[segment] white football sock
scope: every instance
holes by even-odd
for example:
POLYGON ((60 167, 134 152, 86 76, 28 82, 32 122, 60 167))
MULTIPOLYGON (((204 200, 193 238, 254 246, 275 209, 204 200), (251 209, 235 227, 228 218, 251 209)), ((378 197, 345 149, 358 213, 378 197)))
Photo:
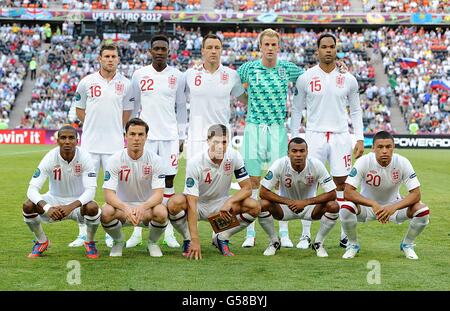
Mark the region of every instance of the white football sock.
POLYGON ((84 217, 86 224, 86 229, 87 235, 86 233, 87 241, 89 242, 94 241, 95 234, 97 230, 100 223, 101 210, 99 208, 97 215, 93 216, 84 215, 84 217))
POLYGON ((43 243, 47 241, 47 238, 44 232, 41 224, 41 220, 40 216, 36 213, 32 214, 27 214, 23 213, 25 222, 33 233, 34 233, 36 239, 39 243, 43 243), (37 216, 30 218, 26 218, 34 215, 38 215, 37 216))
POLYGON ((153 243, 157 243, 159 239, 165 230, 169 222, 167 221, 163 223, 159 223, 155 221, 151 220, 148 226, 150 230, 149 235, 149 242, 153 243))
POLYGON ((288 221, 279 221, 279 233, 280 237, 290 236, 289 235, 288 221))
POLYGON ((183 237, 184 240, 191 240, 190 232, 189 231, 186 212, 183 209, 181 212, 175 215, 173 215, 169 214, 169 218, 172 225, 183 237))
POLYGON ((404 238, 403 243, 408 244, 413 244, 416 238, 424 229, 428 224, 429 222, 429 211, 428 207, 425 207, 416 212, 410 222, 408 230, 404 238))
MULTIPOLYGON (((341 223, 342 227, 344 230, 348 238, 348 242, 351 244, 357 244, 357 233, 356 229, 357 223, 357 217, 354 209, 350 210, 344 207, 342 207, 339 212, 339 216, 341 223)), ((353 206, 349 205, 345 205, 345 206, 349 206, 350 208, 356 208, 352 202, 353 206)))
POLYGON ((111 236, 115 242, 123 242, 124 240, 124 236, 122 230, 122 222, 117 219, 114 220, 108 223, 102 223, 103 229, 104 227, 105 232, 111 236))
POLYGON ((301 220, 302 226, 302 235, 311 237, 311 224, 312 222, 308 220, 303 220, 303 219, 301 220))
POLYGON ((321 217, 320 222, 320 227, 319 231, 316 236, 315 240, 316 244, 318 242, 323 243, 326 237, 336 223, 337 218, 338 220, 339 214, 337 213, 329 213, 327 212, 321 217))
POLYGON ((85 224, 79 223, 79 236, 87 236, 87 225, 85 224))
POLYGON ((274 227, 274 219, 270 212, 266 211, 267 212, 261 212, 258 216, 258 220, 261 226, 268 236, 270 241, 272 242, 277 241, 279 240, 274 227))

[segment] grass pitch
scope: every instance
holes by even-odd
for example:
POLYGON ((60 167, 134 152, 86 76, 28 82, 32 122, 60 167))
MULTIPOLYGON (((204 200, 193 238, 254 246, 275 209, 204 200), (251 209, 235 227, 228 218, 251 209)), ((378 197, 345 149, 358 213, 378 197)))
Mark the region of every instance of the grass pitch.
MULTIPOLYGON (((208 223, 201 222, 199 226, 202 242, 203 261, 190 261, 183 258, 180 250, 162 246, 164 257, 151 259, 144 245, 131 249, 124 249, 123 258, 108 258, 109 250, 104 243, 104 231, 100 226, 96 238, 100 257, 97 261, 85 258, 84 248, 70 248, 66 245, 73 240, 79 231, 75 222, 67 221, 50 225, 44 224, 44 229, 52 243, 45 257, 33 260, 26 257, 31 249, 33 236, 23 221, 21 207, 25 199, 29 180, 49 146, 0 146, 0 216, 2 220, 0 235, 3 245, 0 254, 0 290, 215 290, 286 290, 290 291, 311 290, 450 290, 448 271, 450 254, 449 201, 450 151, 426 150, 396 150, 401 154, 409 158, 415 168, 421 184, 422 201, 428 204, 431 210, 430 224, 417 240, 416 251, 420 259, 416 261, 407 260, 399 249, 400 242, 406 231, 408 224, 397 225, 391 224, 384 225, 374 222, 357 226, 362 250, 356 258, 348 261, 341 259, 344 250, 338 246, 340 229, 338 224, 330 234, 326 242, 329 258, 317 258, 313 250, 281 249, 276 256, 266 257, 262 255, 268 240, 258 224, 257 227, 257 246, 251 249, 240 248, 245 233, 241 232, 231 238, 231 249, 237 256, 230 258, 222 257, 211 244, 211 230, 208 223), (370 284, 373 259, 380 263, 380 284, 370 284), (71 285, 70 278, 76 260, 80 266, 80 284, 71 285)), ((296 245, 301 232, 300 221, 290 221, 290 237, 296 245)), ((181 161, 176 183, 176 192, 183 191, 184 161, 181 161)), ((104 203, 100 179, 96 199, 100 204, 104 203)), ((313 235, 317 232, 319 223, 315 222, 312 228, 313 235)), ((125 231, 127 238, 131 233, 132 229, 128 227, 125 231)), ((144 238, 148 231, 144 229, 144 238)))

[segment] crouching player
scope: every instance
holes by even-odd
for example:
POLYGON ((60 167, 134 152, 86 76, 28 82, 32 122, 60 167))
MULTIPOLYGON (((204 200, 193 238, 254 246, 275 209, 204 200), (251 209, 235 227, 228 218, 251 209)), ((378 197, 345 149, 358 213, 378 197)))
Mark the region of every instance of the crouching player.
POLYGON ((360 247, 357 241, 356 227, 358 222, 377 220, 383 224, 389 221, 400 224, 410 219, 409 227, 399 247, 408 259, 419 259, 414 250, 414 242, 416 238, 423 230, 429 222, 429 208, 421 202, 420 184, 411 164, 405 157, 394 153, 394 138, 389 132, 381 131, 376 134, 373 139, 373 151, 357 160, 346 181, 344 194, 345 199, 352 202, 341 206, 340 213, 341 222, 349 240, 349 244, 343 256, 344 259, 352 258, 359 252, 360 247), (402 199, 399 193, 399 187, 403 182, 410 193, 402 199), (356 190, 361 183, 361 194, 356 190))
POLYGON ((49 241, 43 230, 41 222, 52 222, 69 219, 76 221, 80 224, 87 224, 87 239, 84 243, 87 258, 98 258, 98 253, 94 241, 94 237, 100 221, 100 211, 97 203, 93 201, 96 190, 96 173, 89 154, 77 147, 77 131, 71 126, 64 126, 57 132, 57 142, 59 146, 48 152, 41 161, 30 182, 27 194, 28 199, 23 205, 23 213, 24 219, 31 231, 35 234, 36 240, 31 252, 28 256, 29 258, 40 257, 49 245, 49 241), (49 191, 43 195, 39 193, 48 176, 49 180, 49 191))
POLYGON ((308 150, 306 141, 299 137, 295 137, 288 143, 288 155, 275 161, 262 181, 260 191, 262 213, 259 217, 264 217, 266 221, 259 221, 270 239, 270 244, 263 254, 267 256, 275 255, 281 244, 275 232, 273 218, 284 221, 299 219, 312 221, 320 219, 320 229, 312 246, 318 257, 329 257, 324 247, 324 240, 335 224, 338 217, 339 207, 336 201, 336 185, 323 164, 317 159, 308 157, 308 150), (280 196, 271 190, 279 183, 280 187, 280 196), (325 193, 316 196, 316 191, 319 184, 325 193))
POLYGON ((162 205, 163 195, 165 184, 165 176, 162 172, 162 166, 160 157, 144 148, 149 129, 148 125, 142 119, 134 118, 127 122, 125 127, 127 143, 127 148, 112 155, 108 162, 105 174, 103 187, 105 196, 105 204, 102 208, 101 222, 104 229, 114 240, 110 256, 115 257, 122 256, 122 251, 124 244, 124 236, 122 230, 123 224, 150 228, 148 246, 149 255, 153 257, 159 257, 163 255, 157 243, 158 239, 163 234, 168 222, 166 207, 162 205))
POLYGON ((184 239, 183 250, 183 255, 189 258, 202 259, 200 243, 197 225, 199 220, 207 220, 210 215, 220 212, 221 216, 226 220, 230 220, 235 215, 240 224, 214 235, 213 243, 224 256, 235 256, 229 249, 229 238, 234 234, 242 230, 254 221, 260 210, 259 202, 250 198, 252 188, 250 179, 244 165, 243 159, 239 153, 228 146, 228 132, 227 127, 221 124, 211 125, 208 131, 207 136, 208 150, 197 154, 193 158, 189 159, 186 174, 184 194, 175 195, 168 201, 169 217, 174 228, 182 234, 184 239), (233 172, 241 189, 232 196, 228 195, 232 180, 233 172))

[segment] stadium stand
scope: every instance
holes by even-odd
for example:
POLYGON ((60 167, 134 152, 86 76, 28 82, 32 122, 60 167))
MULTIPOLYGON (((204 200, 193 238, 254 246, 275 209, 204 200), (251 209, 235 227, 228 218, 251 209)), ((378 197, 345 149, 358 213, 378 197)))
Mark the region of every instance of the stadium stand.
POLYGON ((412 133, 430 133, 439 134, 450 133, 450 124, 449 120, 450 104, 449 94, 450 90, 450 37, 450 29, 426 31, 422 29, 401 27, 397 29, 384 29, 386 34, 385 45, 381 49, 385 70, 405 120, 412 133), (414 123, 419 126, 416 130, 416 125, 410 126, 414 123))
POLYGON ((350 0, 337 0, 333 1, 327 0, 292 0, 288 1, 274 0, 219 0, 215 1, 215 11, 226 11, 259 12, 321 12, 325 13, 330 12, 339 12, 350 11, 351 5, 350 0))
POLYGON ((37 55, 37 49, 42 43, 41 37, 42 31, 41 27, 37 27, 31 28, 27 26, 19 26, 15 24, 13 25, 2 25, 0 28, 0 117, 4 123, 8 124, 11 111, 14 107, 15 101, 19 93, 22 89, 27 73, 28 64, 33 56, 37 55))
POLYGON ((198 11, 201 7, 201 0, 125 0, 63 0, 63 7, 67 9, 103 10, 151 10, 174 11, 198 11))
POLYGON ((363 0, 363 5, 366 12, 372 11, 381 12, 405 12, 414 13, 418 12, 441 13, 446 13, 450 12, 450 4, 448 0, 412 0, 414 1, 406 0, 383 1, 381 0, 363 0))

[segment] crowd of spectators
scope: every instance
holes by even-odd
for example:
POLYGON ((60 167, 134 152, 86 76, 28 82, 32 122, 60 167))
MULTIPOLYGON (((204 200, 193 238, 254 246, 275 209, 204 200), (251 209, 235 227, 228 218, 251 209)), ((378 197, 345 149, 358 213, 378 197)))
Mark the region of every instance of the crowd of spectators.
POLYGON ((176 11, 185 11, 187 12, 200 10, 201 6, 201 0, 63 0, 62 3, 64 8, 72 9, 97 10, 153 10, 176 11))
POLYGON ((285 13, 296 12, 320 12, 324 13, 333 12, 347 12, 351 10, 351 2, 348 0, 290 0, 286 1, 276 0, 215 0, 215 7, 216 11, 237 11, 254 13, 252 12, 281 12, 285 13))
POLYGON ((450 29, 442 29, 426 31, 422 28, 410 27, 412 28, 401 27, 397 29, 384 29, 385 38, 380 50, 382 55, 385 72, 389 77, 389 81, 393 90, 402 114, 411 133, 432 133, 437 134, 450 133, 450 124, 449 120, 450 108, 450 59, 450 29), (432 85, 433 81, 437 82, 432 85))
POLYGON ((10 116, 11 112, 14 107, 17 96, 21 92, 27 73, 28 63, 31 61, 32 57, 37 55, 37 50, 41 45, 43 37, 43 28, 38 26, 34 27, 11 25, 4 25, 0 26, 0 123, 9 125, 10 116))
POLYGON ((373 11, 377 12, 396 13, 418 13, 416 12, 425 13, 423 12, 432 13, 450 13, 450 2, 447 0, 396 0, 389 1, 377 0, 362 0, 363 2, 364 9, 366 12, 373 11))

